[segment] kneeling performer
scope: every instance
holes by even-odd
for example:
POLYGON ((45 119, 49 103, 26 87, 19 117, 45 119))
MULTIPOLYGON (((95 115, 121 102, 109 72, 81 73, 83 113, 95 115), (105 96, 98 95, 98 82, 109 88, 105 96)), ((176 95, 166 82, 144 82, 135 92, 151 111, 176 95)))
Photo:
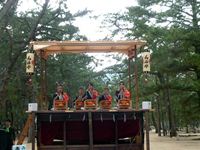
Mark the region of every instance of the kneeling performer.
POLYGON ((67 109, 68 105, 69 97, 67 93, 63 91, 63 86, 59 84, 58 86, 57 84, 57 89, 55 90, 57 90, 55 94, 53 96, 53 106, 54 110, 63 110, 67 109))

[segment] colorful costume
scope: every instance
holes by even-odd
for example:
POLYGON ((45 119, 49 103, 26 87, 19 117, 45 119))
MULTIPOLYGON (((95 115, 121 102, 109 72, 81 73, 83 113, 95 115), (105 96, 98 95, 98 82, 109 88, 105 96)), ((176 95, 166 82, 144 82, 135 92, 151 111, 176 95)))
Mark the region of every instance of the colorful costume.
POLYGON ((84 101, 86 98, 86 94, 82 94, 84 95, 80 95, 76 96, 76 97, 74 101, 79 100, 80 100, 84 101))
POLYGON ((68 97, 67 93, 63 92, 62 94, 56 93, 53 95, 53 100, 62 100, 66 102, 67 104, 69 100, 69 95, 68 97))
POLYGON ((124 90, 120 90, 116 91, 116 99, 117 101, 123 99, 130 99, 130 92, 126 89, 124 90))
POLYGON ((104 94, 99 97, 99 101, 106 100, 110 102, 112 101, 112 97, 113 96, 104 94))
POLYGON ((98 92, 96 90, 92 90, 92 92, 90 91, 86 91, 85 99, 97 99, 98 96, 98 92))

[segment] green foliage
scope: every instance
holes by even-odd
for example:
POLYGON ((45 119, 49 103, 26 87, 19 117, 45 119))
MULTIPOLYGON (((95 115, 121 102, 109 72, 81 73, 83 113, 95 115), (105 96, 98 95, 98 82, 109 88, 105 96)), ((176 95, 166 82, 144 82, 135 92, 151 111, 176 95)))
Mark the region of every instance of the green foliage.
POLYGON ((71 95, 75 96, 77 93, 79 87, 82 86, 87 86, 87 84, 92 78, 93 72, 92 68, 88 67, 92 60, 92 58, 84 54, 70 54, 66 55, 56 55, 58 56, 48 58, 47 64, 48 64, 47 73, 48 71, 48 75, 47 77, 49 82, 48 83, 49 88, 48 89, 49 94, 51 94, 55 92, 56 82, 60 82, 61 83, 63 82, 67 89, 66 89, 69 93, 71 95))
MULTIPOLYGON (((27 104, 38 100, 40 89, 40 80, 39 78, 40 68, 39 64, 36 64, 36 72, 32 79, 32 86, 29 82, 25 72, 25 62, 26 52, 29 50, 28 45, 31 40, 86 40, 86 36, 79 35, 79 29, 71 23, 78 17, 83 16, 89 12, 86 10, 80 11, 74 14, 71 14, 68 9, 65 0, 61 0, 55 5, 51 6, 48 0, 46 0, 44 4, 38 4, 39 1, 35 0, 31 2, 36 4, 36 8, 31 8, 26 11, 22 12, 18 9, 13 9, 13 7, 18 8, 20 7, 19 2, 17 6, 15 2, 10 6, 5 8, 6 1, 0 1, 0 17, 2 17, 0 24, 0 101, 0 121, 2 121, 6 118, 12 119, 19 129, 21 128, 27 115, 24 113, 27 109, 27 104), (4 10, 6 15, 2 14, 4 10)), ((88 66, 92 62, 92 58, 84 54, 80 55, 74 55, 62 56, 64 55, 49 56, 47 64, 48 71, 47 75, 48 83, 48 91, 49 101, 52 101, 52 95, 55 91, 55 85, 56 81, 66 81, 68 90, 73 99, 78 90, 79 86, 84 86, 92 77, 94 73, 93 68, 88 66)), ((35 58, 39 60, 39 57, 35 58)))
MULTIPOLYGON (((147 41, 147 46, 151 53, 151 72, 147 75, 141 73, 139 69, 140 100, 145 100, 150 99, 153 103, 155 99, 155 94, 158 94, 162 101, 161 111, 164 112, 170 107, 164 105, 167 101, 167 94, 171 102, 171 109, 177 122, 183 125, 192 125, 195 119, 198 123, 200 119, 199 112, 200 114, 200 43, 200 17, 200 2, 196 0, 191 1, 183 0, 167 1, 169 0, 138 0, 139 6, 129 7, 127 12, 111 14, 106 18, 108 26, 115 26, 113 33, 114 36, 121 32, 128 39, 142 39, 147 41), (143 80, 146 78, 149 79, 147 83, 143 80)), ((123 73, 123 78, 127 78, 127 74, 123 73)), ((121 68, 121 72, 123 72, 125 69, 121 68)), ((142 65, 138 62, 137 62, 140 67, 142 65)), ((146 51, 146 48, 140 51, 146 51)))

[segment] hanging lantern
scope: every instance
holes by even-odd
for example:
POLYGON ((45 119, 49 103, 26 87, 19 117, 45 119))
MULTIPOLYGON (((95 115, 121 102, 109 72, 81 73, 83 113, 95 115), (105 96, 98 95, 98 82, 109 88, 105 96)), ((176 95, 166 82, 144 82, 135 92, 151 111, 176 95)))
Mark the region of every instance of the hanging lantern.
POLYGON ((26 73, 31 74, 35 73, 34 72, 34 53, 27 53, 26 58, 26 73))
POLYGON ((150 72, 150 52, 143 52, 142 56, 143 58, 143 72, 150 72))

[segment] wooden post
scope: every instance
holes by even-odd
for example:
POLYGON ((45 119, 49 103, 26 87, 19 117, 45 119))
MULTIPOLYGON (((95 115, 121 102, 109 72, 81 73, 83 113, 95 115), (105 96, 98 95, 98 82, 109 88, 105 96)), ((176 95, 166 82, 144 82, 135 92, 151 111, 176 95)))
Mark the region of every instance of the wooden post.
POLYGON ((128 78, 129 76, 128 80, 129 84, 130 98, 130 104, 131 110, 133 106, 132 105, 132 96, 131 83, 131 58, 129 58, 128 61, 128 78))
POLYGON ((38 116, 37 119, 37 149, 39 150, 41 145, 41 120, 38 119, 38 116))
POLYGON ((41 71, 40 70, 41 82, 40 80, 41 84, 40 96, 39 105, 39 109, 43 110, 47 110, 48 109, 47 104, 47 87, 46 74, 47 76, 46 71, 46 61, 45 54, 44 50, 40 50, 40 57, 41 69, 40 67, 41 71))
POLYGON ((117 116, 115 119, 115 149, 118 150, 118 129, 117 120, 117 116))
POLYGON ((150 150, 150 145, 149 132, 149 111, 146 111, 145 114, 145 123, 146 137, 146 150, 150 150))
POLYGON ((139 127, 140 129, 138 135, 134 138, 136 138, 136 143, 141 145, 141 150, 144 150, 144 123, 143 116, 143 112, 139 112, 136 118, 137 119, 139 119, 139 127))
POLYGON ((32 117, 34 117, 33 113, 30 113, 28 116, 28 118, 25 124, 25 126, 24 126, 22 131, 18 139, 17 145, 19 145, 23 144, 25 138, 27 137, 29 129, 31 128, 32 130, 31 129, 32 134, 31 132, 32 137, 31 135, 31 139, 33 142, 33 130, 35 129, 32 128, 34 124, 34 118, 32 117))
POLYGON ((32 115, 32 125, 31 123, 32 131, 32 150, 35 150, 35 114, 33 111, 31 115, 32 115))
POLYGON ((92 119, 92 112, 90 111, 88 112, 89 126, 89 141, 90 147, 89 145, 90 148, 88 149, 93 150, 93 132, 92 119))
POLYGON ((158 94, 157 99, 157 116, 158 120, 157 118, 158 130, 158 136, 161 136, 161 126, 160 113, 160 98, 158 94))
POLYGON ((66 150, 66 142, 67 144, 66 139, 66 121, 64 121, 63 126, 63 132, 64 136, 63 134, 64 143, 63 141, 64 146, 64 150, 66 150))
POLYGON ((139 110, 139 89, 138 85, 139 87, 138 82, 138 75, 137 60, 137 56, 136 45, 135 47, 135 51, 134 49, 135 54, 134 55, 135 59, 134 68, 134 80, 135 78, 134 83, 135 87, 136 99, 136 110, 139 110))

